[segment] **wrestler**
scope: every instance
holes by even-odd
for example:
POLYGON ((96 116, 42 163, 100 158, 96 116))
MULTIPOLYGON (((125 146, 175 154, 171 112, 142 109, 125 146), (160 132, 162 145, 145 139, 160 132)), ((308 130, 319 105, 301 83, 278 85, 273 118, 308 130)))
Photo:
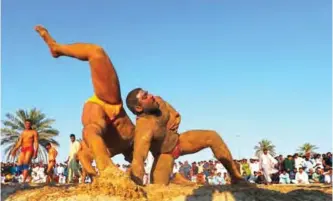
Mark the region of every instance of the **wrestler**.
POLYGON ((118 77, 114 67, 109 57, 102 47, 94 44, 79 43, 71 44, 61 44, 56 42, 45 28, 41 26, 36 26, 35 29, 43 39, 48 46, 53 57, 56 58, 61 56, 70 57, 83 61, 88 61, 90 66, 94 95, 86 101, 83 108, 82 117, 83 131, 82 133, 85 147, 79 150, 78 157, 86 174, 96 176, 96 171, 92 168, 91 161, 94 159, 100 173, 108 167, 115 171, 119 171, 110 158, 118 154, 124 154, 126 161, 131 161, 132 148, 132 144, 134 133, 134 126, 123 107, 118 77))
POLYGON ((52 147, 51 143, 47 143, 46 148, 48 151, 48 163, 47 172, 46 170, 47 176, 46 183, 49 183, 53 181, 54 167, 56 163, 56 158, 58 154, 57 150, 53 147, 52 147))
POLYGON ((17 150, 21 147, 21 151, 18 160, 18 170, 23 172, 23 183, 25 183, 28 176, 29 165, 31 162, 31 158, 35 159, 37 158, 38 148, 38 134, 36 130, 32 129, 32 124, 31 120, 27 119, 26 119, 24 123, 25 123, 25 129, 22 133, 13 149, 11 151, 11 156, 15 158, 17 150))
POLYGON ((178 129, 181 119, 180 114, 169 104, 161 98, 150 94, 140 88, 136 88, 129 93, 126 99, 126 103, 130 111, 137 116, 135 133, 133 158, 132 162, 131 177, 137 184, 142 185, 142 181, 144 173, 144 162, 150 149, 155 159, 152 170, 152 178, 154 183, 161 184, 169 184, 170 179, 169 176, 172 171, 174 162, 179 156, 194 153, 209 147, 212 151, 217 159, 226 167, 232 178, 233 183, 237 183, 243 180, 232 158, 232 156, 227 146, 217 132, 209 130, 193 130, 187 131, 179 135, 178 129))

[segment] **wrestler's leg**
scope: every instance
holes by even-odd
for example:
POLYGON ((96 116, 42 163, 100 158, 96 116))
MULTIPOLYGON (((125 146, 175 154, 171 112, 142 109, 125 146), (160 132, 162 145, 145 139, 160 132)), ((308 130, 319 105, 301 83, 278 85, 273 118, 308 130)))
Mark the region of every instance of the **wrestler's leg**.
POLYGON ((45 28, 41 26, 36 26, 35 29, 40 35, 44 40, 50 49, 53 56, 55 57, 62 56, 66 56, 76 58, 83 61, 89 61, 92 77, 92 81, 94 89, 95 95, 102 100, 111 104, 117 104, 121 103, 121 95, 118 76, 109 57, 105 51, 99 46, 94 44, 90 44, 80 43, 64 45, 58 43, 53 39, 45 28))
POLYGON ((107 125, 105 121, 105 115, 106 115, 101 106, 97 104, 87 102, 85 105, 83 110, 82 121, 84 126, 83 131, 83 137, 84 141, 92 152, 94 158, 96 162, 97 167, 100 173, 107 167, 113 168, 116 172, 118 169, 113 163, 110 158, 110 154, 103 140, 102 136, 105 132, 107 128, 107 125))
POLYGON ((55 162, 51 161, 53 162, 49 162, 48 165, 47 169, 46 173, 47 171, 47 176, 46 183, 49 183, 53 181, 53 168, 55 164, 55 162))
POLYGON ((174 163, 174 159, 172 155, 170 154, 161 154, 156 157, 155 157, 153 166, 151 172, 151 182, 155 184, 163 184, 165 185, 169 184, 170 180, 170 178, 173 168, 174 163))
POLYGON ((211 149, 215 156, 225 167, 231 176, 234 183, 239 182, 237 181, 243 180, 238 169, 234 162, 231 154, 227 146, 217 132, 208 130, 190 130, 181 134, 179 139, 181 151, 182 151, 181 155, 192 154, 190 153, 195 153, 205 148, 211 148, 211 149))
POLYGON ((82 167, 86 174, 93 175, 91 176, 96 176, 97 174, 94 168, 92 167, 93 155, 91 151, 86 145, 83 148, 81 142, 81 149, 78 151, 77 156, 82 166, 82 167))
POLYGON ((23 174, 22 172, 23 176, 23 182, 24 184, 26 180, 29 175, 28 176, 29 165, 31 162, 32 157, 33 153, 33 151, 29 150, 30 151, 26 151, 24 155, 24 158, 22 164, 23 174))

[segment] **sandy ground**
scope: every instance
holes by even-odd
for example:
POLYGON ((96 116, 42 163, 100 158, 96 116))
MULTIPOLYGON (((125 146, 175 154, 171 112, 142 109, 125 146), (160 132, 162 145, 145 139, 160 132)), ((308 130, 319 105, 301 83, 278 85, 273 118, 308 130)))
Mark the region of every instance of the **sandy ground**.
POLYGON ((273 185, 269 186, 259 185, 237 186, 238 185, 218 186, 196 186, 192 187, 175 185, 165 186, 150 185, 143 188, 132 188, 115 187, 112 185, 102 184, 97 184, 65 185, 47 186, 44 184, 37 185, 37 184, 24 188, 20 185, 2 185, 1 194, 1 200, 12 201, 33 201, 37 200, 48 201, 67 201, 71 200, 84 201, 109 201, 128 200, 177 201, 265 201, 332 201, 332 186, 326 185, 273 185))

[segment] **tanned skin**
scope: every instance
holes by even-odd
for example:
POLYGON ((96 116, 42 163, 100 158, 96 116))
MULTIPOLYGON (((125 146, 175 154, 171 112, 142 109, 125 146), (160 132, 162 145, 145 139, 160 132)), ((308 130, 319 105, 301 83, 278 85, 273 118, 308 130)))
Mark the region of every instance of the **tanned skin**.
POLYGON ((37 158, 38 148, 38 134, 36 130, 32 129, 31 121, 26 119, 25 124, 25 128, 13 149, 11 151, 11 156, 15 158, 17 150, 21 147, 21 152, 18 159, 18 166, 26 166, 26 168, 20 168, 23 172, 23 182, 24 184, 28 176, 28 168, 27 168, 31 162, 32 158, 35 159, 37 158))
MULTIPOLYGON (((137 184, 142 185, 142 183, 144 172, 144 162, 147 156, 149 149, 155 157, 152 173, 152 178, 154 183, 167 185, 170 181, 169 176, 172 171, 175 158, 169 153, 159 153, 157 147, 152 148, 156 142, 155 136, 167 132, 177 132, 178 126, 174 124, 176 118, 180 118, 179 114, 170 104, 158 97, 154 96, 143 90, 139 90, 136 97, 139 103, 135 106, 135 113, 137 117, 136 129, 134 147, 134 152, 131 172, 132 178, 137 184)), ((183 155, 195 153, 205 148, 211 148, 212 151, 217 159, 226 167, 232 178, 233 183, 244 182, 237 167, 233 161, 232 156, 227 146, 217 132, 209 130, 189 130, 179 135, 179 141, 180 155, 183 155)))
MULTIPOLYGON (((132 150, 132 141, 134 137, 134 126, 123 107, 121 109, 119 115, 111 119, 100 105, 90 102, 86 102, 84 106, 82 114, 83 132, 83 138, 85 145, 78 153, 78 157, 83 167, 85 174, 96 176, 96 171, 92 168, 91 161, 94 159, 99 170, 101 173, 106 167, 114 168, 116 172, 118 170, 110 158, 118 154, 123 154, 128 161, 130 161, 132 150)), ((92 82, 95 95, 101 100, 108 104, 116 105, 122 103, 121 94, 118 77, 114 67, 109 57, 102 47, 94 44, 79 43, 71 44, 61 44, 56 42, 45 28, 41 26, 36 26, 35 29, 50 49, 51 54, 55 59, 62 56, 71 57, 83 61, 88 61, 90 66, 92 82)))
MULTIPOLYGON (((77 155, 78 158, 83 167, 82 170, 82 176, 83 180, 88 174, 92 178, 97 174, 91 164, 94 159, 98 168, 101 173, 106 167, 112 167, 118 170, 110 158, 119 154, 123 154, 127 162, 132 163, 133 145, 135 127, 122 106, 119 116, 109 121, 106 113, 100 105, 88 101, 84 106, 82 114, 83 132, 83 140, 81 143, 81 147, 77 155)), ((95 95, 100 99, 109 104, 118 104, 122 103, 119 80, 114 67, 109 57, 102 47, 94 44, 79 43, 71 44, 60 44, 55 41, 44 27, 39 25, 34 28, 43 39, 49 48, 52 56, 55 58, 62 56, 75 58, 82 61, 88 61, 90 66, 92 81, 95 95)))
POLYGON ((49 144, 46 147, 46 148, 48 151, 48 167, 46 172, 47 174, 47 178, 46 183, 49 183, 53 181, 53 169, 56 163, 56 158, 58 154, 57 150, 53 147, 51 146, 53 145, 49 144))

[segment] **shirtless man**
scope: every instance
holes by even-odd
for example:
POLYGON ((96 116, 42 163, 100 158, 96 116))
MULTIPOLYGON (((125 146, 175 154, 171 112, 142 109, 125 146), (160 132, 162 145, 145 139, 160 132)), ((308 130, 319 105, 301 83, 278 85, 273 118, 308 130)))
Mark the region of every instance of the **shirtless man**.
POLYGON ((215 156, 226 168, 232 177, 233 183, 237 183, 243 180, 232 158, 232 156, 227 146, 217 132, 209 130, 193 130, 187 131, 179 135, 178 129, 181 119, 180 115, 174 108, 161 98, 152 95, 140 88, 136 88, 129 93, 126 99, 126 103, 131 112, 137 116, 135 133, 133 161, 132 162, 131 177, 137 184, 142 185, 144 173, 144 162, 150 149, 155 159, 152 172, 153 182, 159 184, 169 184, 170 179, 169 176, 172 171, 174 162, 179 156, 188 154, 195 153, 205 148, 211 148, 215 156))
POLYGON ((23 172, 23 182, 24 184, 26 180, 28 176, 29 163, 30 164, 31 162, 31 158, 35 159, 37 158, 38 148, 38 135, 37 131, 32 129, 31 120, 27 119, 25 121, 25 128, 13 149, 11 151, 11 156, 15 158, 17 150, 21 147, 21 152, 18 159, 18 169, 23 172))
POLYGON ((95 176, 96 172, 91 165, 93 158, 96 162, 97 168, 101 174, 107 167, 111 168, 115 171, 119 171, 110 158, 118 154, 123 154, 126 160, 130 162, 132 157, 132 144, 134 133, 134 126, 123 107, 118 77, 114 67, 109 57, 102 47, 94 44, 81 43, 69 44, 60 44, 55 41, 44 27, 36 25, 35 29, 43 39, 49 48, 52 56, 56 58, 61 56, 70 57, 83 61, 88 61, 90 65, 91 74, 94 92, 93 96, 87 100, 84 106, 82 114, 83 132, 83 145, 78 154, 78 158, 80 161, 86 174, 95 176))
POLYGON ((54 171, 53 170, 56 163, 56 158, 58 154, 57 150, 53 147, 52 147, 51 143, 47 143, 46 148, 48 151, 48 165, 47 172, 46 170, 47 176, 46 183, 49 183, 53 181, 53 175, 54 171))

